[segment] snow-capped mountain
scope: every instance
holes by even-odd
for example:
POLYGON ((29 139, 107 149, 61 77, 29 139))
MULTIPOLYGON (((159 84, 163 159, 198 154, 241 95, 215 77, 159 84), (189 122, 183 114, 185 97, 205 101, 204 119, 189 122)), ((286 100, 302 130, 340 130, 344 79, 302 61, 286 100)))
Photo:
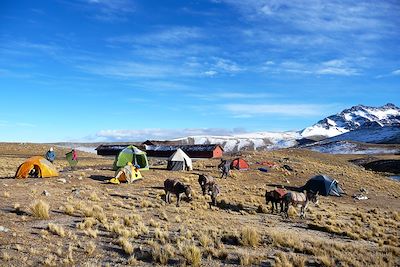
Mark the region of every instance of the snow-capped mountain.
POLYGON ((328 117, 321 120, 312 126, 308 127, 301 131, 301 135, 306 138, 313 137, 331 137, 343 134, 356 129, 374 126, 390 126, 400 124, 400 109, 393 104, 389 103, 380 107, 372 107, 361 105, 354 106, 349 109, 346 109, 339 113, 328 117))
POLYGON ((257 133, 250 133, 234 135, 224 136, 193 136, 172 140, 175 141, 179 141, 183 144, 219 144, 223 147, 225 152, 236 152, 242 150, 258 150, 291 147, 297 145, 296 140, 301 138, 300 132, 283 132, 279 133, 275 132, 259 132, 257 133))
MULTIPOLYGON (((381 107, 371 107, 362 105, 354 106, 339 113, 328 117, 321 120, 315 124, 300 131, 282 132, 262 132, 241 134, 224 136, 191 136, 173 140, 178 141, 183 144, 219 144, 224 148, 225 152, 236 152, 242 150, 265 150, 291 147, 307 143, 311 139, 324 140, 313 144, 321 147, 322 152, 324 146, 332 146, 332 142, 345 141, 343 140, 371 143, 400 143, 400 109, 393 104, 387 104, 381 107)), ((310 148, 314 145, 308 146, 306 145, 301 147, 310 148)), ((341 142, 339 146, 344 146, 341 142)))

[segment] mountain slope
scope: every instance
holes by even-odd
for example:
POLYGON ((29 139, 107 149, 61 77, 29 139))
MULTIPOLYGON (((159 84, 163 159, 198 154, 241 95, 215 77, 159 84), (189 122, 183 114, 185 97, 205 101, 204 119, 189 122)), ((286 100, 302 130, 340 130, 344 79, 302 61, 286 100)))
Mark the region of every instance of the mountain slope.
POLYGON ((297 144, 296 140, 302 138, 298 132, 284 132, 280 133, 270 132, 259 132, 255 133, 250 133, 226 136, 192 136, 176 139, 172 141, 179 141, 185 144, 220 144, 224 148, 225 152, 236 152, 242 150, 259 150, 279 148, 290 147, 294 146, 297 144))
POLYGON ((387 104, 381 107, 371 107, 362 105, 354 106, 339 113, 325 118, 312 126, 306 128, 301 131, 284 132, 280 133, 272 132, 262 132, 223 136, 191 136, 173 140, 178 141, 184 144, 219 144, 224 148, 225 152, 235 152, 243 150, 266 150, 280 148, 285 148, 300 145, 307 148, 309 143, 318 140, 323 140, 315 143, 320 151, 324 151, 324 146, 329 146, 325 151, 336 151, 343 147, 342 143, 336 145, 332 149, 332 142, 337 142, 346 140, 351 141, 381 144, 382 143, 395 144, 400 143, 400 109, 392 104, 387 104))
POLYGON ((361 128, 375 126, 379 127, 400 124, 400 109, 393 104, 389 103, 380 107, 373 107, 361 105, 351 107, 350 109, 346 109, 339 113, 328 117, 321 120, 312 126, 306 128, 301 131, 301 136, 308 138, 315 136, 333 137, 339 135, 361 128))

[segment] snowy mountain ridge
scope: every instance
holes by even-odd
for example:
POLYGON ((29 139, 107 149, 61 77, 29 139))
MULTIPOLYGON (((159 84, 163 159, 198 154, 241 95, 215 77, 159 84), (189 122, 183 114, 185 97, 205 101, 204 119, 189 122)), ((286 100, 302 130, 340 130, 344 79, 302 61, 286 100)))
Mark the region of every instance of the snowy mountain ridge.
POLYGON ((339 113, 328 117, 321 120, 315 124, 301 131, 301 135, 306 138, 315 136, 332 137, 357 129, 372 126, 390 126, 400 124, 400 109, 393 104, 389 103, 380 107, 373 107, 361 105, 354 106, 349 109, 346 109, 339 113))
MULTIPOLYGON (((380 107, 373 107, 362 105, 354 106, 341 112, 323 119, 311 126, 299 131, 279 132, 261 132, 222 136, 189 136, 173 140, 179 141, 183 144, 219 144, 224 148, 225 152, 236 152, 242 150, 266 150, 291 147, 301 144, 303 140, 315 138, 327 140, 328 142, 319 143, 322 145, 333 141, 352 140, 361 142, 384 143, 389 140, 398 140, 400 131, 400 109, 393 104, 389 103, 380 107)), ((395 143, 398 141, 392 141, 390 143, 395 143)))
POLYGON ((225 136, 192 136, 176 139, 172 141, 179 141, 185 144, 219 144, 223 147, 226 152, 235 152, 246 149, 251 150, 282 148, 291 147, 297 145, 296 139, 302 138, 299 132, 291 131, 293 132, 263 132, 249 133, 225 136))

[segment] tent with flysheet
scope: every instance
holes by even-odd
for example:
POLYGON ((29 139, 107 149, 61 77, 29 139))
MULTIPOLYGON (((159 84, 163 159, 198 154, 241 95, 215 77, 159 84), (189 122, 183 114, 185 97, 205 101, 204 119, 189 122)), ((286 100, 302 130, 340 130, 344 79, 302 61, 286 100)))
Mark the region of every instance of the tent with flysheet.
POLYGON ((170 170, 174 171, 189 170, 193 170, 192 161, 191 159, 182 149, 178 148, 174 154, 172 154, 168 161, 167 169, 170 170))
POLYGON ((303 186, 303 190, 311 191, 316 193, 317 192, 321 195, 326 196, 330 195, 335 196, 340 196, 346 193, 344 193, 344 192, 339 185, 337 180, 335 180, 330 177, 326 175, 316 175, 307 181, 307 183, 303 186))
POLYGON ((138 166, 142 172, 142 170, 149 170, 149 165, 147 157, 145 152, 142 151, 136 147, 132 145, 130 145, 122 150, 115 159, 113 166, 113 170, 117 170, 122 167, 124 167, 129 162, 131 162, 134 166, 138 166))
POLYGON ((231 163, 230 168, 233 169, 241 170, 245 170, 249 169, 249 165, 244 159, 240 158, 238 158, 234 159, 231 163))
POLYGON ((17 170, 15 177, 21 179, 21 178, 34 177, 42 178, 51 177, 57 177, 58 173, 56 169, 52 163, 44 158, 40 156, 35 156, 28 159, 23 163, 21 164, 17 170))

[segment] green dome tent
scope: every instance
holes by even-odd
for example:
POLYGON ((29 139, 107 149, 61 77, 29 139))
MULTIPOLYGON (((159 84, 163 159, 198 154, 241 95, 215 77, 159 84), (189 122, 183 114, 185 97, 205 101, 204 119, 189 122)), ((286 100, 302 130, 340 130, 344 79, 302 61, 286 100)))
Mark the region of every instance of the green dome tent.
POLYGON ((138 165, 139 166, 141 171, 144 170, 149 170, 149 165, 146 153, 137 148, 137 147, 130 145, 122 150, 115 159, 113 167, 114 170, 116 170, 127 165, 128 162, 130 162, 134 165, 138 165))

